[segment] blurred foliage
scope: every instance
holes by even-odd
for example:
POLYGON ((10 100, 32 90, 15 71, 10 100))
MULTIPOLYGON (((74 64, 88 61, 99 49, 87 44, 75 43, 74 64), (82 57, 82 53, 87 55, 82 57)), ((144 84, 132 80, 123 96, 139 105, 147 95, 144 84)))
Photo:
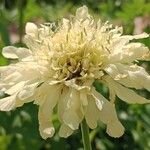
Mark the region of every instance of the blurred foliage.
MULTIPOLYGON (((2 47, 9 45, 15 45, 19 46, 22 45, 24 30, 25 22, 32 21, 39 24, 45 22, 51 22, 56 21, 62 18, 62 16, 68 17, 69 13, 75 12, 76 8, 84 4, 88 6, 91 12, 95 17, 99 17, 103 20, 109 20, 116 24, 120 26, 121 24, 125 28, 124 32, 128 34, 132 34, 135 27, 134 23, 134 19, 139 16, 142 17, 146 16, 150 17, 150 2, 147 0, 80 0, 0 0, 0 65, 4 65, 8 64, 8 60, 5 59, 1 54, 2 47), (14 42, 14 37, 16 39, 14 42)), ((57 132, 60 125, 55 114, 53 118, 56 129, 56 133, 54 137, 50 139, 45 140, 41 139, 38 129, 38 121, 37 117, 38 109, 36 105, 29 103, 18 109, 10 112, 0 112, 0 150, 49 150, 47 149, 56 150, 82 150, 81 134, 80 134, 79 130, 67 139, 59 138, 57 132)), ((106 133, 104 124, 99 124, 98 128, 90 132, 90 136, 92 143, 93 150, 150 150, 150 105, 146 105, 141 106, 137 105, 128 105, 118 99, 116 107, 118 112, 118 116, 126 129, 125 134, 121 138, 117 139, 109 137, 106 133)), ((106 87, 103 86, 99 83, 95 82, 94 84, 97 90, 102 93, 107 98, 109 94, 106 87)), ((150 99, 150 94, 142 89, 139 93, 150 99)), ((138 62, 143 65, 150 71, 150 63, 142 62, 138 62)), ((140 41, 144 43, 148 46, 150 45, 150 41, 148 38, 140 41)), ((148 32, 150 31, 150 27, 148 26, 143 30, 148 32)), ((2 97, 4 93, 0 93, 0 97, 2 97)))

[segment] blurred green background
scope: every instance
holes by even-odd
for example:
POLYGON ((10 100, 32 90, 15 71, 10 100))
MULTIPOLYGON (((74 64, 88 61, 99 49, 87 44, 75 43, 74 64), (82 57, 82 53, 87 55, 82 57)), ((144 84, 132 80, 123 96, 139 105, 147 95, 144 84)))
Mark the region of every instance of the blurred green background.
MULTIPOLYGON (((51 22, 60 20, 63 16, 67 17, 71 13, 75 13, 75 9, 83 5, 87 5, 91 14, 98 18, 100 18, 104 21, 108 20, 117 25, 122 25, 124 28, 124 34, 139 34, 145 31, 145 32, 149 33, 150 29, 150 0, 0 0, 0 64, 1 66, 9 64, 9 60, 7 60, 1 55, 1 51, 4 46, 11 45, 19 46, 23 44, 24 29, 26 22, 34 22, 38 24, 45 22, 51 22)), ((31 103, 29 104, 25 104, 22 108, 9 112, 0 112, 0 150, 82 150, 81 134, 79 130, 67 139, 59 138, 57 132, 60 125, 55 114, 53 119, 56 129, 56 133, 54 137, 50 139, 44 140, 39 136, 37 115, 38 107, 31 103)), ((112 138, 107 135, 105 131, 105 126, 100 123, 98 128, 90 132, 90 136, 92 143, 93 150, 150 150, 150 105, 129 105, 123 102, 118 99, 117 104, 117 108, 118 116, 126 129, 125 134, 119 139, 112 138)), ((107 88, 95 83, 97 90, 101 92, 104 96, 108 96, 107 88)), ((144 62, 139 62, 139 64, 145 67, 150 73, 150 63, 144 62)), ((150 99, 150 93, 143 90, 138 92, 142 95, 150 99)), ((139 40, 148 46, 150 46, 150 39, 139 40)), ((0 97, 3 97, 2 93, 0 93, 0 97)))

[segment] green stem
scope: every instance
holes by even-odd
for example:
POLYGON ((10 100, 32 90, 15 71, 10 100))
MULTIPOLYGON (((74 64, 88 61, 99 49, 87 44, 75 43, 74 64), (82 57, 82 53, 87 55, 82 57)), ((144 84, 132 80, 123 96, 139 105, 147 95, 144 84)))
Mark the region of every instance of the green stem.
POLYGON ((24 5, 23 7, 24 0, 18 0, 18 16, 19 30, 19 43, 22 43, 23 31, 23 25, 24 23, 23 24, 24 16, 24 11, 23 13, 24 9, 24 5))
POLYGON ((84 119, 81 124, 82 140, 83 140, 84 150, 92 150, 90 140, 89 133, 89 129, 85 119, 84 119))

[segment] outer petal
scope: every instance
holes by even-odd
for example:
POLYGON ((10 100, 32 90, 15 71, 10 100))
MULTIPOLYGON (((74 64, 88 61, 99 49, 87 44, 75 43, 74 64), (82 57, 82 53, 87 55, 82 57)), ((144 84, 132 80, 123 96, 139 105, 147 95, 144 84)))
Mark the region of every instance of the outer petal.
POLYGON ((83 20, 87 18, 88 16, 89 18, 88 10, 89 9, 85 6, 78 8, 76 12, 76 16, 78 19, 82 19, 83 20))
POLYGON ((113 88, 114 89, 117 96, 122 100, 131 104, 135 104, 136 103, 141 104, 150 103, 150 100, 145 99, 147 98, 142 97, 134 92, 133 90, 129 89, 114 81, 110 78, 108 78, 106 79, 109 85, 109 88, 113 88))
POLYGON ((62 137, 66 138, 72 134, 73 132, 73 130, 66 125, 64 124, 62 124, 59 130, 59 136, 62 137))
POLYGON ((146 38, 150 36, 146 33, 142 33, 142 34, 131 36, 133 35, 126 35, 120 36, 116 38, 115 36, 113 39, 113 46, 114 50, 113 53, 117 53, 120 52, 121 49, 128 43, 129 43, 130 40, 144 38, 146 38))
POLYGON ((9 65, 9 66, 0 68, 0 73, 1 75, 0 82, 5 83, 9 85, 10 83, 13 84, 13 85, 23 81, 28 81, 32 82, 32 81, 36 82, 38 79, 38 82, 41 76, 41 72, 44 72, 44 67, 38 65, 37 63, 33 62, 20 62, 18 63, 9 65))
POLYGON ((76 90, 70 87, 71 88, 65 87, 64 87, 62 91, 62 94, 58 103, 58 113, 60 121, 66 125, 73 130, 74 130, 78 129, 79 125, 83 118, 83 114, 82 110, 81 103, 79 95, 79 92, 76 90))
POLYGON ((67 103, 66 108, 64 111, 63 116, 63 120, 65 124, 69 126, 72 130, 74 130, 78 129, 79 125, 83 118, 83 116, 81 108, 81 104, 79 94, 79 92, 74 89, 71 88, 70 90, 71 90, 69 98, 67 103))
POLYGON ((47 137, 52 137, 55 131, 52 123, 52 116, 53 110, 56 105, 60 95, 59 87, 58 89, 57 85, 50 86, 46 85, 46 86, 43 85, 39 91, 41 92, 39 94, 42 96, 39 96, 39 102, 41 99, 42 103, 38 103, 40 104, 39 109, 39 126, 40 124, 39 128, 41 136, 45 139, 49 138, 47 137), (46 92, 48 93, 45 93, 46 92))
MULTIPOLYGON (((81 90, 85 89, 90 90, 90 86, 91 86, 93 81, 89 80, 90 81, 87 81, 81 85, 79 85, 76 83, 76 79, 71 79, 73 80, 69 80, 64 82, 66 86, 71 87, 79 91, 80 90, 81 90)), ((82 82, 83 82, 83 81, 82 80, 82 82)))
POLYGON ((144 32, 143 33, 135 35, 125 35, 121 37, 125 37, 129 39, 130 40, 136 39, 140 39, 149 37, 149 34, 148 34, 144 32))
POLYGON ((104 97, 99 93, 95 91, 95 90, 93 87, 92 91, 95 96, 101 101, 103 101, 103 104, 102 109, 103 110, 99 111, 99 119, 104 123, 107 125, 107 133, 111 136, 115 137, 119 137, 123 135, 124 131, 124 127, 122 125, 119 121, 117 117, 116 111, 115 109, 115 105, 111 103, 104 97))
POLYGON ((102 110, 103 105, 103 101, 100 100, 97 96, 96 91, 94 95, 93 88, 92 90, 92 94, 91 95, 93 96, 96 106, 99 110, 102 110))
POLYGON ((38 27, 33 23, 29 22, 26 24, 25 31, 27 35, 29 35, 33 36, 37 36, 38 31, 38 27))
POLYGON ((22 89, 25 85, 25 81, 21 81, 23 82, 20 82, 16 84, 4 92, 7 93, 8 95, 12 95, 22 90, 22 89))
POLYGON ((108 66, 105 70, 113 79, 122 84, 128 87, 139 89, 145 88, 146 89, 149 91, 150 91, 150 75, 146 72, 144 68, 136 65, 129 66, 121 64, 112 64, 108 66))
POLYGON ((109 59, 110 63, 121 62, 126 63, 130 63, 136 60, 150 60, 150 53, 148 48, 142 44, 140 43, 129 43, 130 40, 144 38, 148 37, 148 34, 144 33, 143 34, 132 36, 128 35, 124 36, 121 36, 117 38, 114 38, 112 43, 112 48, 113 48, 110 57, 109 55, 109 59))
POLYGON ((40 125, 39 128, 40 133, 43 139, 46 139, 53 136, 55 132, 55 130, 53 126, 51 118, 52 118, 52 110, 50 108, 46 108, 49 106, 45 106, 48 104, 44 104, 44 105, 39 107, 39 115, 38 113, 39 125, 40 125))
POLYGON ((130 43, 123 48, 124 54, 121 56, 123 56, 122 59, 123 62, 128 62, 126 61, 131 62, 132 62, 136 60, 150 60, 150 53, 148 47, 147 47, 140 43, 130 43), (131 57, 128 57, 129 55, 131 57), (128 56, 127 55, 128 53, 128 56))
POLYGON ((99 110, 96 105, 95 100, 96 99, 91 96, 88 96, 88 104, 85 114, 85 118, 88 125, 91 129, 93 129, 97 127, 97 123, 99 119, 99 110))
POLYGON ((124 132, 124 128, 120 122, 118 121, 114 121, 114 122, 107 124, 107 132, 110 136, 114 137, 118 137, 122 136, 124 132))
POLYGON ((83 89, 84 90, 80 90, 80 99, 82 103, 83 106, 87 106, 88 104, 87 94, 88 92, 87 91, 83 89))
POLYGON ((79 128, 80 119, 78 115, 77 116, 77 112, 75 112, 75 110, 68 109, 70 110, 66 110, 63 114, 63 120, 66 125, 73 130, 75 130, 79 128))
POLYGON ((60 98, 58 102, 58 116, 60 121, 63 122, 63 114, 66 108, 67 104, 70 94, 71 91, 70 90, 68 87, 63 87, 60 98))
POLYGON ((31 51, 30 53, 29 49, 25 48, 18 48, 11 46, 6 46, 8 47, 4 47, 2 51, 3 56, 7 58, 16 59, 22 59, 30 56, 31 55, 31 51))
POLYGON ((5 98, 1 99, 0 100, 0 110, 3 111, 9 111, 15 108, 16 107, 15 103, 16 105, 16 95, 11 95, 13 96, 9 96, 5 98))
MULTIPOLYGON (((39 83, 37 81, 36 83, 32 83, 34 84, 27 85, 19 92, 18 97, 20 100, 25 100, 26 102, 26 98, 27 99, 34 95, 35 91, 35 90, 37 87, 39 83)), ((33 100, 32 98, 31 100, 33 100)))

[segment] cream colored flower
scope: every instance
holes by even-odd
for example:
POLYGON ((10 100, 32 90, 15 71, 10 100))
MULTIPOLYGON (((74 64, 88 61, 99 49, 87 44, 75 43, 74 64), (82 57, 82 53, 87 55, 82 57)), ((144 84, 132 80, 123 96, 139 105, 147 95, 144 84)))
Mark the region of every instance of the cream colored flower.
POLYGON ((39 106, 39 125, 41 136, 45 139, 53 136, 55 130, 53 126, 52 117, 54 108, 57 107, 58 116, 61 124, 59 135, 63 137, 67 137, 72 134, 74 130, 78 129, 81 122, 85 118, 89 127, 92 129, 96 128, 99 120, 106 124, 107 128, 107 132, 110 136, 117 137, 121 136, 124 132, 124 128, 117 118, 114 101, 116 96, 129 103, 141 103, 139 104, 149 103, 150 101, 135 93, 131 88, 140 89, 144 88, 150 91, 150 75, 141 67, 135 64, 135 60, 150 60, 150 56, 149 49, 140 43, 134 42, 130 43, 130 40, 148 37, 149 36, 145 33, 133 36, 129 35, 122 35, 122 27, 112 27, 112 25, 106 22, 104 24, 100 21, 94 21, 92 17, 88 14, 88 8, 84 6, 78 9, 75 16, 68 19, 63 18, 58 26, 51 24, 42 25, 39 27, 32 23, 27 23, 26 28, 25 42, 28 48, 17 48, 10 46, 4 48, 2 52, 5 58, 18 59, 17 63, 4 66, 0 68, 0 90, 9 95, 9 96, 0 100, 0 111, 9 111, 26 103, 32 101, 39 106), (110 95, 110 99, 108 100, 94 89, 93 82, 96 80, 108 86, 110 95))

